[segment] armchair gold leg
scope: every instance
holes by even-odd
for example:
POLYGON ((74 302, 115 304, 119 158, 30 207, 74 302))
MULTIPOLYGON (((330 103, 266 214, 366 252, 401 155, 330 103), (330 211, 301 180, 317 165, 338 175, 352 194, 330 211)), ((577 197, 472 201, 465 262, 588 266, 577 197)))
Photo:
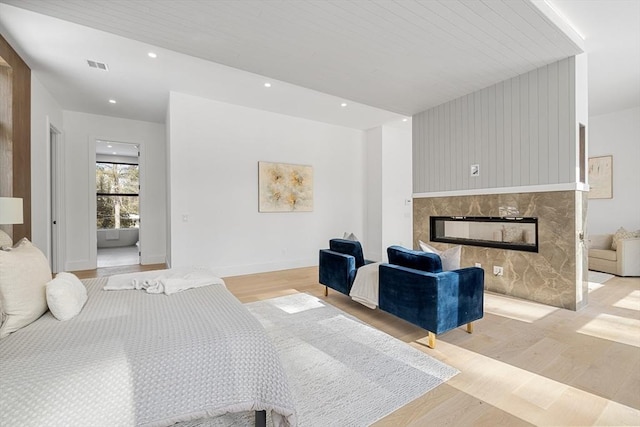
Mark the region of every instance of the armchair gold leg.
POLYGON ((466 327, 466 331, 470 334, 474 333, 473 332, 473 323, 471 322, 469 323, 468 323, 466 327))
POLYGON ((325 290, 324 295, 325 297, 328 296, 328 286, 325 286, 325 290))
POLYGON ((436 334, 432 333, 433 332, 428 332, 428 336, 426 338, 422 338, 415 341, 419 344, 424 345, 432 349, 435 349, 436 343, 436 334))

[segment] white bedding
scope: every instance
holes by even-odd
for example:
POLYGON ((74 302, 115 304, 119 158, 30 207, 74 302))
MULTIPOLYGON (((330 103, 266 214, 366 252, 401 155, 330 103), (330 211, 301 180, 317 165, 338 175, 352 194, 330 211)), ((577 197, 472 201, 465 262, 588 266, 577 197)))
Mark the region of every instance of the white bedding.
POLYGON ((229 412, 264 410, 271 411, 274 426, 296 425, 295 411, 287 380, 276 351, 261 325, 225 287, 220 285, 206 286, 175 294, 169 298, 137 291, 106 292, 102 290, 107 279, 86 280, 89 297, 83 310, 74 318, 65 322, 58 321, 48 312, 35 322, 0 341, 0 426, 134 426, 166 426, 178 422, 212 417, 229 412))
POLYGON ((104 287, 104 290, 144 290, 148 293, 162 293, 169 295, 189 289, 216 284, 221 285, 225 285, 224 281, 208 269, 190 268, 178 268, 174 269, 156 270, 145 272, 115 275, 108 278, 107 283, 104 287))
POLYGON ((374 310, 378 306, 379 298, 379 270, 380 262, 366 264, 358 269, 349 295, 356 301, 374 310))

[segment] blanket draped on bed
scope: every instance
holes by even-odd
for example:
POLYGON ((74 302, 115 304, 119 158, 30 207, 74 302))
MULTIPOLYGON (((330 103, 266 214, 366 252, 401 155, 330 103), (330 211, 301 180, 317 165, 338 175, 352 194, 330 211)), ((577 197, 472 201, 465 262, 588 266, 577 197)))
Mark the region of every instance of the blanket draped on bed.
POLYGON ((271 411, 275 426, 296 425, 295 410, 285 374, 276 350, 260 324, 223 285, 207 286, 178 293, 168 297, 137 291, 110 292, 101 290, 107 279, 86 281, 89 295, 86 305, 78 316, 66 322, 59 322, 48 312, 35 322, 0 341, 0 425, 15 426, 47 425, 108 426, 162 426, 184 421, 216 416, 228 412, 263 410, 271 411))

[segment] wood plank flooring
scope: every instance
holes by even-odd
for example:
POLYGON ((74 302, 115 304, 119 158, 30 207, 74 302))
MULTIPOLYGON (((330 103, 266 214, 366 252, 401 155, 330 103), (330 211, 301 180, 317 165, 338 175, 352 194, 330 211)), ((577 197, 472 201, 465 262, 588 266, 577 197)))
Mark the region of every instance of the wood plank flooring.
MULTIPOLYGON (((324 287, 318 284, 316 266, 290 270, 224 278, 228 288, 243 303, 304 291, 320 298, 371 325, 460 370, 459 374, 447 382, 377 422, 374 426, 442 426, 446 425, 505 426, 541 425, 545 426, 640 425, 640 278, 614 278, 603 284, 591 284, 588 307, 580 311, 573 312, 491 293, 485 295, 485 317, 475 323, 474 334, 467 334, 462 327, 439 336, 436 349, 429 349, 414 342, 426 336, 425 331, 384 312, 369 309, 332 290, 324 298, 324 287)), ((164 268, 163 264, 152 266, 137 266, 76 272, 81 278, 96 277, 127 272, 164 268)))

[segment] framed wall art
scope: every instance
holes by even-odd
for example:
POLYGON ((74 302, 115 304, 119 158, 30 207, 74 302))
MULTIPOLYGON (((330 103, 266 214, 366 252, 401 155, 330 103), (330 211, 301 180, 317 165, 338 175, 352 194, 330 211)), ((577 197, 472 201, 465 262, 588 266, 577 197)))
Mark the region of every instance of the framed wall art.
POLYGON ((258 162, 259 212, 308 212, 313 211, 313 166, 281 163, 258 162))
POLYGON ((588 167, 588 181, 590 188, 588 198, 591 199, 609 199, 613 198, 612 191, 613 161, 611 155, 607 156, 604 156, 589 158, 588 167))

